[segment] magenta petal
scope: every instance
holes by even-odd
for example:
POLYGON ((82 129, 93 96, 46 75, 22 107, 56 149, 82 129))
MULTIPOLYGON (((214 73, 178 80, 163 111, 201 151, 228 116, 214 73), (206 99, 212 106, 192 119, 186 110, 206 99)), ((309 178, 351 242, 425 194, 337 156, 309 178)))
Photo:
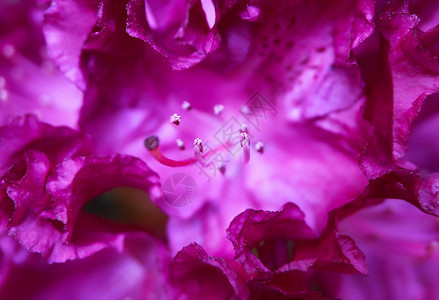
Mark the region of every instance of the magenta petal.
POLYGON ((428 32, 423 32, 416 27, 419 21, 417 17, 409 14, 407 4, 401 6, 397 0, 386 6, 377 19, 377 27, 382 36, 380 54, 379 68, 376 79, 371 85, 368 103, 365 110, 365 118, 376 128, 363 156, 363 165, 365 173, 371 178, 375 178, 388 172, 394 168, 393 162, 402 159, 407 148, 409 130, 415 117, 418 113, 424 99, 428 95, 439 91, 439 65, 437 45, 437 39, 439 35, 439 27, 428 32))
POLYGON ((347 62, 352 49, 372 33, 373 27, 372 20, 374 12, 372 1, 343 1, 336 4, 317 1, 298 1, 294 2, 282 2, 278 5, 263 7, 263 16, 258 27, 251 46, 253 58, 256 62, 252 77, 251 87, 269 95, 274 95, 275 99, 284 105, 288 112, 288 117, 292 120, 299 121, 319 117, 331 112, 345 109, 358 101, 362 92, 362 86, 357 73, 357 67, 351 65, 347 62))
MULTIPOLYGON (((134 37, 140 38, 147 42, 155 49, 167 58, 172 68, 177 70, 186 69, 202 61, 207 55, 215 50, 219 45, 220 37, 216 28, 212 28, 214 24, 209 24, 209 19, 211 18, 202 5, 202 1, 145 1, 133 0, 128 3, 127 33, 134 37)), ((215 12, 213 12, 213 19, 215 19, 215 12)))
POLYGON ((242 263, 247 272, 268 272, 273 271, 284 272, 293 270, 306 272, 311 268, 321 270, 330 270, 345 273, 368 273, 364 261, 364 255, 351 238, 340 234, 329 228, 325 230, 322 236, 318 237, 304 221, 304 215, 298 207, 291 203, 287 203, 280 211, 276 212, 257 211, 249 209, 239 215, 232 221, 228 230, 228 237, 234 245, 236 254, 236 260, 242 263))
POLYGON ((41 122, 33 115, 25 115, 27 116, 14 118, 7 124, 0 127, 0 153, 2 153, 2 159, 0 162, 0 173, 2 174, 13 164, 15 159, 29 150, 35 150, 40 151, 46 154, 52 166, 67 157, 84 154, 89 150, 89 140, 83 135, 74 130, 67 127, 55 127, 41 122))
POLYGON ((98 1, 79 0, 81 1, 57 0, 52 2, 51 7, 47 10, 45 15, 44 30, 48 46, 49 53, 69 79, 76 83, 79 87, 84 88, 83 76, 79 68, 80 57, 83 45, 91 31, 96 23, 98 1))
POLYGON ((48 160, 42 153, 34 152, 29 152, 27 162, 28 166, 25 176, 20 180, 8 187, 8 195, 15 203, 15 209, 10 224, 10 234, 14 236, 26 247, 41 254, 51 262, 62 262, 73 259, 86 257, 102 249, 111 246, 121 250, 123 239, 123 235, 116 225, 90 216, 81 210, 85 203, 104 192, 118 186, 130 186, 147 191, 153 201, 157 201, 161 196, 157 175, 153 172, 140 160, 126 156, 116 156, 107 158, 97 157, 80 157, 67 160, 58 165, 46 179, 49 166, 48 160))
POLYGON ((245 299, 248 292, 244 284, 243 279, 238 272, 228 265, 224 259, 213 257, 208 255, 201 246, 194 243, 182 249, 175 257, 174 260, 170 265, 170 283, 175 292, 178 297, 186 296, 190 299, 196 299, 200 298, 207 299, 228 299, 236 297, 240 299, 245 299))
MULTIPOLYGON (((227 230, 229 238, 234 246, 236 255, 236 260, 243 264, 247 272, 264 271, 269 272, 270 268, 263 264, 254 253, 251 252, 254 247, 255 249, 262 240, 280 237, 284 237, 291 240, 302 239, 311 239, 315 237, 315 233, 308 227, 304 221, 304 215, 296 205, 289 203, 279 212, 275 212, 257 211, 249 209, 237 216, 231 223, 227 230)), ((285 261, 277 263, 273 268, 276 269, 288 262, 284 260, 285 261)), ((276 255, 281 259, 280 255, 276 255)))
POLYGON ((169 259, 163 251, 164 247, 145 235, 138 235, 127 238, 126 251, 120 253, 111 249, 107 249, 87 258, 58 264, 49 264, 36 255, 24 262, 11 264, 10 272, 4 285, 0 290, 0 299, 6 299, 100 299, 104 300, 117 299, 145 299, 152 296, 165 300, 168 293, 164 288, 165 280, 161 264, 169 259), (23 282, 27 284, 23 289, 23 282))
POLYGON ((343 299, 349 299, 353 298, 362 300, 371 299, 436 299, 439 294, 436 277, 433 273, 436 272, 439 261, 438 245, 439 233, 437 229, 437 217, 425 215, 410 204, 395 200, 388 199, 382 204, 363 209, 357 213, 346 218, 339 223, 341 231, 353 237, 361 248, 366 254, 369 272, 369 276, 343 276, 337 295, 343 299))
MULTIPOLYGON (((122 186, 132 187, 146 192, 144 201, 158 202, 161 198, 159 178, 142 160, 129 156, 118 155, 110 157, 84 156, 89 150, 88 139, 78 132, 66 127, 56 127, 40 122, 33 116, 13 119, 10 124, 0 127, 0 140, 4 155, 2 171, 8 170, 0 179, 2 218, 9 218, 9 233, 28 249, 40 253, 51 262, 63 262, 67 260, 86 257, 110 245, 121 250, 124 235, 121 233, 139 229, 115 224, 88 214, 82 210, 85 204, 106 191, 122 186)), ((147 226, 140 229, 149 232, 147 226)))
POLYGON ((54 215, 49 218, 62 222, 65 226, 67 236, 66 241, 71 245, 61 245, 59 252, 52 260, 64 260, 87 256, 108 245, 120 247, 120 236, 116 225, 107 224, 89 217, 80 211, 85 203, 104 192, 118 186, 130 186, 146 191, 154 203, 161 198, 161 194, 158 176, 145 165, 141 160, 126 156, 118 156, 111 157, 82 157, 65 161, 56 168, 47 180, 46 188, 54 202, 47 216, 54 215), (70 248, 77 249, 70 252, 70 248))

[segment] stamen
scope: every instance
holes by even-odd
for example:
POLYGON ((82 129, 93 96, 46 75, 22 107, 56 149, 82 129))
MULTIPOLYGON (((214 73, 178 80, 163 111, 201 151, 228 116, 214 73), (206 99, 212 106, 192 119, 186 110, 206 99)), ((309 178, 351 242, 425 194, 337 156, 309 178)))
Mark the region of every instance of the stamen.
POLYGON ((196 138, 194 141, 193 146, 194 154, 198 162, 203 166, 204 166, 204 164, 202 154, 204 149, 203 148, 202 141, 200 138, 196 138))
POLYGON ((195 150, 198 151, 199 153, 203 153, 203 149, 202 140, 200 138, 196 138, 194 141, 193 145, 194 147, 194 152, 195 150))
POLYGON ((192 108, 191 104, 189 102, 185 101, 184 101, 182 105, 182 109, 187 110, 191 110, 192 108))
POLYGON ((249 107, 245 105, 246 106, 242 106, 241 108, 241 112, 246 115, 247 115, 251 112, 250 111, 249 107))
POLYGON ((262 154, 264 151, 264 144, 262 142, 258 142, 255 144, 255 148, 257 152, 262 154))
POLYGON ((177 145, 180 150, 185 150, 185 146, 183 141, 179 138, 179 139, 176 140, 177 145))
POLYGON ((170 118, 170 121, 172 124, 179 125, 181 120, 181 116, 178 115, 174 113, 170 118))
POLYGON ((248 129, 246 124, 241 124, 240 131, 242 133, 247 133, 248 135, 248 129))
POLYGON ((244 132, 242 132, 241 135, 240 144, 243 149, 244 153, 244 162, 247 163, 249 162, 250 156, 250 141, 248 137, 248 134, 244 132))
POLYGON ((214 108, 214 113, 215 115, 219 115, 224 109, 224 105, 220 104, 219 105, 215 105, 214 108))
POLYGON ((176 167, 185 166, 189 165, 197 161, 196 159, 192 158, 191 158, 187 160, 179 161, 173 160, 168 158, 162 154, 159 148, 159 139, 155 136, 151 136, 146 139, 145 138, 144 144, 145 146, 157 161, 158 161, 164 165, 172 167, 176 167))

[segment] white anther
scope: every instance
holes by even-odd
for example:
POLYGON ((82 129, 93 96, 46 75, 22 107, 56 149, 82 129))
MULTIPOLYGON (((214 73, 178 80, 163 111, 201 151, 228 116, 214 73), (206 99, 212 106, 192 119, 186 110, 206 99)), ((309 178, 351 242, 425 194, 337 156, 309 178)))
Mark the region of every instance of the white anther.
POLYGON ((241 124, 240 128, 240 132, 243 133, 248 133, 248 129, 246 124, 241 124))
POLYGON ((215 115, 219 115, 224 109, 224 105, 220 104, 219 105, 215 105, 214 108, 214 113, 215 115))
POLYGON ((174 113, 170 118, 170 121, 172 124, 179 125, 181 121, 181 116, 178 115, 174 113))
POLYGON ((196 138, 194 141, 193 145, 194 147, 194 151, 198 152, 199 153, 203 153, 203 149, 202 140, 200 138, 196 138))
POLYGON ((250 145, 250 141, 247 133, 245 132, 241 132, 241 134, 240 143, 241 147, 245 147, 250 145))

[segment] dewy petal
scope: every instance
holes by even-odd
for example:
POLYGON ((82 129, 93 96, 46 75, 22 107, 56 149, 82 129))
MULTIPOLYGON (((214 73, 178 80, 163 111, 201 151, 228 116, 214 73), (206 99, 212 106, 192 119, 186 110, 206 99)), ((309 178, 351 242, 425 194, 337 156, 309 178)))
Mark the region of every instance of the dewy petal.
POLYGON ((81 1, 59 0, 53 0, 50 7, 45 13, 44 30, 48 46, 50 56, 56 61, 60 68, 70 80, 74 82, 81 88, 85 88, 83 76, 79 68, 80 57, 83 45, 96 23, 97 13, 97 8, 99 1, 79 0, 81 1), (70 17, 74 14, 74 18, 70 17))
POLYGON ((40 253, 51 262, 63 262, 70 259, 82 258, 111 245, 121 250, 123 239, 123 232, 141 230, 156 234, 160 234, 148 226, 140 228, 118 225, 90 215, 81 209, 89 201, 107 191, 120 186, 129 186, 146 192, 147 201, 158 202, 161 198, 159 178, 144 162, 133 157, 120 155, 109 157, 82 156, 88 152, 88 140, 78 132, 65 127, 55 127, 39 122, 32 116, 14 119, 11 123, 0 128, 0 140, 6 156, 1 170, 8 170, 1 178, 1 187, 2 217, 10 218, 9 225, 9 234, 15 237, 24 246, 34 252, 40 253), (8 203, 15 203, 13 207, 8 203))
POLYGON ((236 297, 239 299, 246 299, 248 292, 244 282, 245 278, 238 270, 234 270, 224 259, 210 256, 205 251, 202 247, 195 243, 183 248, 175 257, 173 261, 170 265, 170 284, 177 298, 184 296, 190 299, 196 299, 206 297, 210 299, 227 299, 236 297))
POLYGON ((2 174, 23 154, 27 151, 33 149, 47 154, 49 161, 53 165, 67 157, 84 154, 89 151, 89 141, 85 136, 70 128, 61 126, 55 127, 45 123, 40 122, 34 115, 26 115, 24 116, 15 118, 5 125, 0 127, 0 153, 2 153, 2 159, 0 162, 0 174, 2 174))
POLYGON ((234 245, 236 256, 236 260, 242 263, 247 272, 270 272, 307 271, 311 268, 318 270, 330 270, 343 273, 367 273, 364 254, 358 248, 352 239, 347 236, 337 233, 334 228, 328 227, 319 238, 305 222, 303 213, 297 206, 288 202, 280 211, 276 212, 257 211, 249 209, 239 215, 232 221, 228 230, 228 237, 234 245))
MULTIPOLYGON (((438 184, 434 179, 435 176, 426 176, 404 157, 407 148, 409 133, 414 120, 417 115, 426 96, 439 91, 439 65, 437 43, 439 31, 437 27, 426 32, 421 31, 417 27, 419 20, 417 16, 409 14, 407 2, 394 1, 387 4, 379 14, 377 18, 377 28, 379 35, 379 46, 377 65, 375 71, 375 77, 368 82, 368 94, 364 116, 371 126, 372 134, 361 157, 361 165, 365 174, 376 183, 383 186, 391 186, 398 196, 392 195, 385 190, 381 190, 387 197, 404 199, 409 201, 425 212, 432 214, 438 214, 438 198, 436 193, 438 184), (429 179, 424 182, 425 177, 429 179)), ((370 61, 366 60, 359 65, 364 69, 370 61)))
POLYGON ((69 230, 73 229, 74 223, 71 218, 75 216, 86 202, 107 191, 119 186, 128 186, 140 189, 146 191, 154 203, 161 199, 161 194, 158 175, 149 168, 145 163, 138 159, 130 156, 117 155, 110 157, 79 157, 64 161, 57 166, 47 180, 46 188, 55 200, 54 210, 57 215, 57 219, 67 225, 69 230))
MULTIPOLYGON (((122 235, 118 231, 117 226, 96 221, 80 211, 86 202, 104 192, 118 186, 131 186, 146 191, 154 203, 161 198, 158 176, 153 172, 140 160, 127 156, 116 156, 112 157, 90 157, 67 160, 58 166, 47 180, 46 188, 55 203, 47 212, 45 217, 61 222, 65 227, 65 234, 61 241, 54 241, 54 251, 48 261, 63 261, 70 259, 86 257, 104 247, 111 246, 120 247, 122 235)), ((122 228, 122 232, 128 230, 122 228)))
POLYGON ((377 28, 382 35, 381 44, 379 66, 375 80, 371 85, 365 112, 365 118, 375 129, 372 137, 363 156, 363 167, 366 174, 371 178, 375 178, 392 170, 394 161, 400 160, 404 155, 407 146, 409 130, 415 117, 418 113, 425 97, 439 90, 439 62, 437 58, 437 38, 439 34, 439 27, 425 33, 416 28, 419 21, 417 17, 408 13, 407 3, 401 6, 397 0, 387 5, 379 15, 377 21, 377 28))

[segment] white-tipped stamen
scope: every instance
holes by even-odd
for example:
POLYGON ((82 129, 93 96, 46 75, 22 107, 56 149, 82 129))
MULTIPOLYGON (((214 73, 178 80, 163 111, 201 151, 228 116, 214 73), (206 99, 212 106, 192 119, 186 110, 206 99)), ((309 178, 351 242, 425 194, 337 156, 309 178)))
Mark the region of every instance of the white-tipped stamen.
POLYGON ((193 147, 195 157, 198 161, 200 163, 204 166, 202 154, 204 150, 203 147, 202 140, 199 138, 197 138, 194 140, 193 147))
POLYGON ((179 138, 176 140, 176 143, 178 147, 180 150, 184 150, 185 148, 184 142, 179 138))
POLYGON ((214 108, 214 113, 215 115, 219 115, 224 109, 224 105, 220 104, 219 105, 215 105, 214 108))
POLYGON ((255 148, 257 152, 262 154, 264 151, 264 144, 262 142, 258 142, 255 144, 255 148))
POLYGON ((194 141, 193 146, 194 146, 194 150, 196 149, 199 153, 203 153, 203 149, 202 140, 200 138, 196 138, 194 141))
POLYGON ((241 135, 240 144, 243 149, 244 153, 244 162, 247 163, 249 162, 250 156, 250 141, 247 133, 243 132, 241 135))
POLYGON ((174 113, 170 118, 170 121, 172 124, 179 125, 181 121, 181 116, 178 115, 174 113))
POLYGON ((182 109, 186 110, 190 110, 192 109, 192 105, 187 101, 184 101, 182 104, 182 109))

